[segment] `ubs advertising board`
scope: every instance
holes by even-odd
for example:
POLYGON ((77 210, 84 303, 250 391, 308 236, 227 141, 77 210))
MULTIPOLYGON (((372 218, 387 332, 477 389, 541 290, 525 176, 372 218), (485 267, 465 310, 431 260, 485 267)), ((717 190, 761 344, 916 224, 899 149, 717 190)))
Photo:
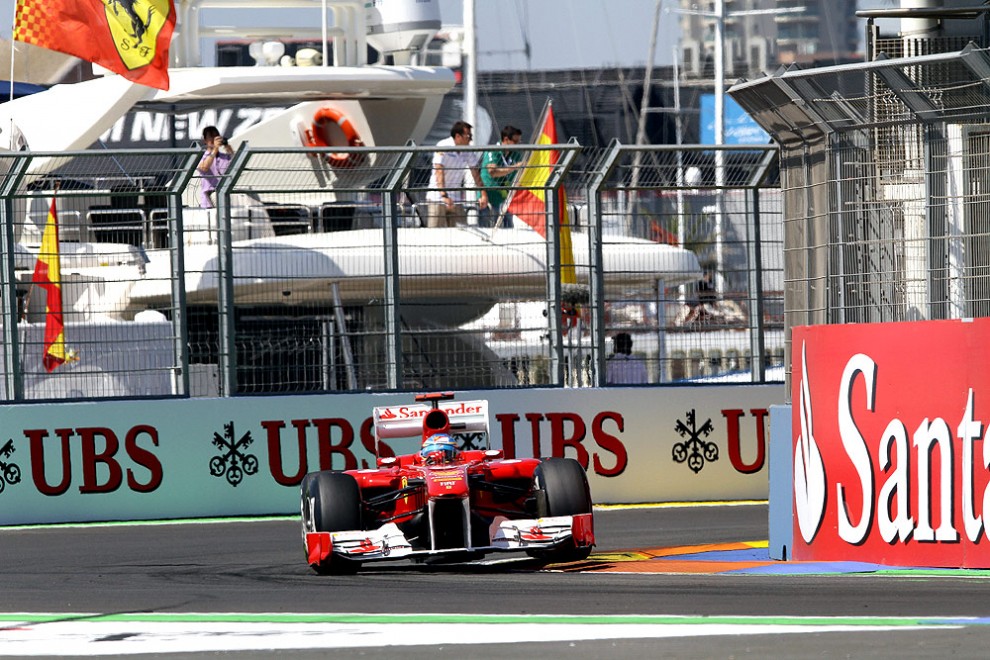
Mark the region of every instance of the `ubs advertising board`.
POLYGON ((793 329, 791 438, 793 451, 793 558, 800 560, 846 560, 905 566, 990 568, 990 543, 987 539, 986 517, 990 512, 990 444, 986 437, 990 415, 990 319, 799 327, 793 329))
MULTIPOLYGON (((0 525, 105 520, 137 520, 296 513, 299 505, 299 483, 307 472, 322 469, 362 469, 375 467, 372 407, 414 404, 413 394, 335 394, 303 396, 3 405, 4 435, 0 437, 0 525)), ((460 392, 444 406, 485 398, 489 403, 491 445, 511 458, 563 456, 577 459, 587 471, 595 503, 612 503, 767 499, 766 432, 768 407, 783 402, 784 386, 780 384, 566 390, 513 390, 460 392)), ((389 451, 412 454, 420 445, 415 439, 388 439, 389 451)), ((485 438, 466 436, 462 443, 484 444, 485 438)))

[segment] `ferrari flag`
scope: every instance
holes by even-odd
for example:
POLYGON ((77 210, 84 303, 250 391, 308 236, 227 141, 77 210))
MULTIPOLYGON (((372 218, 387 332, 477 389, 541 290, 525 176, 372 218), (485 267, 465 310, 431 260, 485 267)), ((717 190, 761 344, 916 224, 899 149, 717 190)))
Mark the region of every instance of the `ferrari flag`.
POLYGON ((161 89, 168 89, 168 52, 176 17, 173 0, 17 0, 13 39, 75 56, 101 66, 137 83, 161 89))
MULTIPOLYGON (((560 158, 560 153, 556 150, 534 150, 530 155, 524 167, 522 175, 516 184, 519 188, 514 193, 506 208, 507 212, 512 214, 528 224, 543 237, 547 236, 546 226, 548 211, 546 203, 546 191, 545 186, 560 158)), ((561 281, 565 284, 572 284, 576 282, 569 218, 567 211, 566 194, 561 187, 557 196, 559 206, 561 269, 561 281)), ((546 145, 559 144, 552 104, 548 103, 535 141, 535 145, 546 145)))
POLYGON ((61 285, 58 231, 58 224, 55 198, 53 198, 51 204, 33 277, 33 283, 46 291, 46 321, 44 337, 44 345, 43 364, 46 370, 50 372, 66 361, 61 285))

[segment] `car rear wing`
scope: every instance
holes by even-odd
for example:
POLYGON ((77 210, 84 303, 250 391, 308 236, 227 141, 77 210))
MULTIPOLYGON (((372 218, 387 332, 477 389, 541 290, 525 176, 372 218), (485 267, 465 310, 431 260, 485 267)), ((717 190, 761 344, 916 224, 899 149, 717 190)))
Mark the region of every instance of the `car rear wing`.
POLYGON ((484 432, 487 441, 489 430, 488 402, 484 400, 462 401, 452 401, 453 393, 418 395, 417 401, 428 401, 428 403, 419 403, 377 407, 373 408, 373 418, 376 447, 380 440, 389 438, 422 437, 430 433, 443 431, 454 435, 484 432), (450 420, 447 428, 440 427, 434 420, 438 417, 442 420, 450 420), (441 410, 445 415, 429 416, 433 410, 441 410))

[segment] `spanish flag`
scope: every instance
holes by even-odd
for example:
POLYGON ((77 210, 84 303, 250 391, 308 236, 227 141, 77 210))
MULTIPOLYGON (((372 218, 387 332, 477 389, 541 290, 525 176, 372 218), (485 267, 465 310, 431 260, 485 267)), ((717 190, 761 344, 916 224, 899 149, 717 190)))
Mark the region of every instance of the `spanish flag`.
POLYGON ((103 67, 137 83, 161 89, 169 89, 168 53, 176 18, 173 0, 17 0, 13 39, 77 57, 103 67))
MULTIPOLYGON (((560 158, 560 153, 556 150, 536 150, 531 152, 520 177, 516 184, 519 188, 515 190, 506 208, 507 212, 512 214, 529 225, 545 239, 547 235, 546 226, 548 210, 546 204, 546 184, 560 158)), ((562 187, 558 190, 560 251, 561 257, 561 283, 566 284, 576 283, 570 225, 565 192, 562 187)), ((548 145, 559 144, 552 104, 548 101, 534 144, 539 145, 548 145)))
POLYGON ((61 285, 58 225, 55 199, 53 196, 33 277, 33 283, 46 291, 46 323, 45 327, 43 364, 46 370, 50 372, 66 361, 61 285))

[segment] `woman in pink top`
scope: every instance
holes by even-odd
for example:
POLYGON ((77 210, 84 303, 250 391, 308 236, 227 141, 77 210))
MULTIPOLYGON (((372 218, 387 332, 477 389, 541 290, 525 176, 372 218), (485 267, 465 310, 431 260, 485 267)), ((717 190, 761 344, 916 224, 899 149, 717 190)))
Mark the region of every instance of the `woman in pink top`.
POLYGON ((232 159, 233 151, 228 142, 215 126, 207 126, 203 131, 203 142, 206 146, 206 150, 197 169, 201 175, 201 182, 199 196, 200 206, 204 208, 211 208, 215 206, 213 194, 219 184, 221 178, 226 172, 232 159))

